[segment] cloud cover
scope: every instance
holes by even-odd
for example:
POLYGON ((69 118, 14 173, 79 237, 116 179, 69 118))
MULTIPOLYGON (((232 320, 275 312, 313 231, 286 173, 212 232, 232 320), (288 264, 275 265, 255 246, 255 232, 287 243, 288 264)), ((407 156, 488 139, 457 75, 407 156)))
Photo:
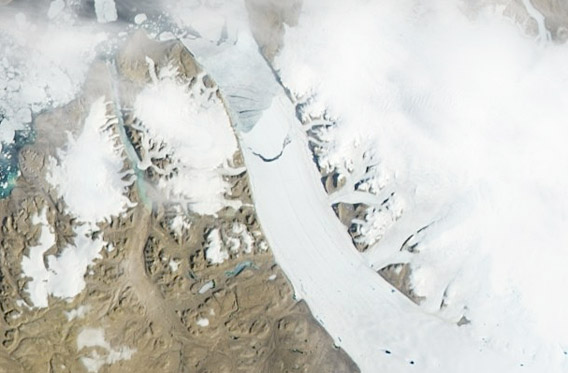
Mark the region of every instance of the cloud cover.
POLYGON ((411 0, 370 2, 308 1, 304 5, 298 27, 287 29, 284 49, 275 62, 284 83, 299 98, 315 94, 317 100, 338 122, 334 137, 336 158, 349 160, 356 144, 373 149, 379 156, 380 166, 404 207, 403 219, 398 222, 397 231, 407 232, 407 236, 385 238, 366 254, 368 261, 379 268, 386 263, 410 260, 414 271, 412 278, 416 293, 428 297, 421 307, 453 322, 465 314, 473 323, 467 326, 476 339, 527 357, 535 354, 552 363, 561 361, 568 342, 568 322, 564 316, 568 258, 568 199, 566 170, 568 166, 568 151, 563 142, 567 135, 568 95, 566 91, 568 50, 566 46, 540 43, 498 12, 487 10, 465 14, 460 2, 435 1, 428 4, 411 0), (407 259, 398 253, 404 239, 429 224, 419 246, 420 254, 407 259))

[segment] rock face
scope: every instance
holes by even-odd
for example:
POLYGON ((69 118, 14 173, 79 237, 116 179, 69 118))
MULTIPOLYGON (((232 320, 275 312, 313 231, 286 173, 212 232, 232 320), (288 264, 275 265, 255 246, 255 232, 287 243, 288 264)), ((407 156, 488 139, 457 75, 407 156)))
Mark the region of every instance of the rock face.
MULTIPOLYGON (((119 52, 114 64, 110 61, 95 61, 81 96, 66 106, 40 116, 35 121, 38 141, 22 150, 20 160, 21 176, 10 197, 0 201, 0 312, 0 371, 19 372, 49 371, 60 372, 100 371, 111 372, 159 371, 164 372, 355 372, 359 370, 342 350, 334 347, 330 337, 311 315, 306 303, 294 301, 291 287, 285 275, 275 263, 256 216, 242 159, 238 150, 228 162, 228 167, 239 172, 223 174, 223 180, 231 186, 225 196, 231 203, 213 215, 198 215, 180 201, 156 200, 160 178, 167 178, 151 169, 165 169, 172 157, 152 158, 153 166, 136 175, 138 180, 128 185, 125 194, 132 203, 123 213, 89 225, 69 213, 66 201, 47 180, 52 166, 60 161, 61 149, 67 148, 63 133, 78 134, 93 102, 100 96, 107 97, 109 111, 117 115, 117 120, 110 120, 108 129, 117 142, 127 140, 139 156, 150 148, 143 144, 139 128, 131 110, 136 95, 152 81, 152 74, 169 64, 188 85, 201 84, 216 92, 215 83, 203 73, 189 52, 176 42, 155 43, 138 34, 119 52), (73 269, 85 283, 76 296, 61 296, 58 289, 71 284, 54 284, 54 291, 48 294, 48 307, 37 307, 30 293, 32 276, 23 272, 23 262, 31 260, 42 244, 46 249, 36 259, 48 282, 57 277, 55 264, 72 254, 79 257, 84 247, 80 242, 101 242, 97 257, 85 266, 73 269), (212 231, 218 237, 216 249, 224 253, 222 260, 210 261, 212 231), (127 137, 119 137, 122 127, 127 137), (147 57, 155 64, 149 67, 147 57), (53 237, 53 245, 45 237, 53 237)), ((124 143, 124 169, 134 171, 136 166, 124 143)))

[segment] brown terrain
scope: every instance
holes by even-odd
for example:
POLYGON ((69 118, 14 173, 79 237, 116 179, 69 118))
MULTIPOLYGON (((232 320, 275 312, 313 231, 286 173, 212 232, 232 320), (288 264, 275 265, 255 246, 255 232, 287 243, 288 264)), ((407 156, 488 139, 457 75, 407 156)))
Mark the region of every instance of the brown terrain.
MULTIPOLYGON (((187 81, 193 84, 200 69, 189 52, 179 42, 153 43, 138 33, 116 55, 116 76, 108 61, 98 60, 93 64, 81 96, 66 106, 38 116, 34 122, 38 141, 23 149, 20 155, 21 176, 10 197, 0 201, 0 313, 0 372, 79 372, 88 370, 103 372, 357 372, 358 368, 341 349, 334 347, 332 339, 313 317, 305 302, 295 302, 291 285, 274 260, 256 216, 246 172, 225 178, 231 182, 232 190, 226 199, 241 200, 241 208, 226 207, 215 216, 200 216, 174 203, 143 203, 140 190, 135 182, 128 190, 130 200, 138 203, 123 214, 99 225, 93 236, 102 237, 108 245, 85 273, 86 288, 76 298, 64 300, 51 296, 47 308, 34 307, 26 291, 27 278, 22 276, 21 261, 38 242, 41 228, 30 219, 46 207, 48 223, 54 228, 56 243, 43 257, 59 253, 65 245, 75 240, 73 228, 78 222, 66 212, 65 203, 46 180, 48 157, 57 157, 56 149, 65 145, 65 131, 77 133, 91 103, 102 95, 113 98, 112 87, 119 86, 121 103, 112 102, 114 109, 123 120, 127 135, 138 153, 142 151, 138 143, 140 139, 128 110, 135 96, 150 80, 146 56, 152 57, 157 66, 172 63, 187 81), (242 239, 235 235, 235 226, 243 227, 253 239, 251 252, 231 252, 229 259, 220 264, 210 264, 204 255, 208 236, 214 228, 220 232, 224 245, 242 239), (182 229, 174 229, 171 224, 176 217, 186 223, 182 229)), ((238 151, 234 156, 233 167, 244 166, 238 151)), ((203 84, 214 88, 212 80, 205 76, 203 84)), ((150 184, 155 176, 147 170, 145 177, 150 184)), ((133 167, 125 160, 125 168, 133 167)))

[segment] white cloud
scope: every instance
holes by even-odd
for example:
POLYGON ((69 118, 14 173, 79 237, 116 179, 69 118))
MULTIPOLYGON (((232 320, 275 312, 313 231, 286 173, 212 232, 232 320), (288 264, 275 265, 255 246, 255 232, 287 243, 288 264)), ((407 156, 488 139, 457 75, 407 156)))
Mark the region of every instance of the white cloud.
POLYGON ((287 29, 284 51, 276 62, 285 85, 299 96, 305 96, 315 92, 319 101, 338 119, 332 156, 338 159, 349 159, 356 139, 364 139, 377 153, 382 169, 390 171, 390 185, 404 204, 404 212, 396 231, 405 235, 388 234, 367 256, 371 263, 380 264, 387 258, 394 261, 404 239, 424 226, 436 222, 426 232, 413 262, 416 291, 428 299, 422 307, 455 322, 465 312, 472 321, 471 330, 477 338, 486 337, 496 344, 526 354, 541 352, 542 346, 568 345, 568 322, 561 311, 568 306, 562 294, 568 278, 568 238, 565 227, 568 222, 568 178, 563 174, 568 167, 568 149, 563 142, 567 135, 568 96, 566 92, 568 48, 564 45, 540 44, 526 36, 515 26, 500 15, 484 13, 466 18, 452 3, 437 1, 427 5, 410 1, 360 2, 324 2, 307 0, 299 27, 287 29), (447 308, 438 310, 445 291, 447 308))
MULTIPOLYGON (((206 88, 202 82, 204 74, 200 74, 192 86, 178 76, 172 68, 164 67, 160 69, 160 77, 154 76, 155 81, 143 89, 136 99, 134 106, 135 115, 140 120, 144 144, 147 154, 157 153, 151 150, 152 146, 163 144, 163 148, 158 146, 160 155, 151 155, 157 159, 162 158, 167 154, 173 162, 168 170, 155 170, 165 173, 168 177, 162 177, 159 182, 160 189, 166 194, 166 198, 188 202, 191 210, 200 214, 214 214, 229 203, 223 196, 230 191, 230 186, 223 178, 223 167, 232 157, 237 150, 237 142, 223 104, 216 96, 216 88, 206 88)), ((149 60, 150 65, 153 72, 153 61, 149 60)))

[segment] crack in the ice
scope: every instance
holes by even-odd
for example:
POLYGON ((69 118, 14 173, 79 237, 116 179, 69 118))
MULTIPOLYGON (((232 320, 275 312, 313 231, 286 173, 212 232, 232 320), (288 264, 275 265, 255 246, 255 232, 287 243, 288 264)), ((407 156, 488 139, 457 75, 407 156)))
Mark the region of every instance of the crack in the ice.
POLYGON ((240 110, 239 109, 238 114, 246 114, 254 112, 256 112, 259 110, 255 109, 246 109, 244 110, 240 110))
POLYGON ((270 158, 268 158, 259 153, 256 152, 251 149, 253 148, 249 148, 252 152, 252 154, 260 158, 265 162, 272 162, 280 158, 288 144, 290 144, 291 140, 290 139, 288 134, 284 139, 281 151, 274 157, 270 158))
POLYGON ((255 100, 251 98, 246 96, 233 94, 228 94, 227 97, 240 99, 252 101, 254 102, 255 100))

